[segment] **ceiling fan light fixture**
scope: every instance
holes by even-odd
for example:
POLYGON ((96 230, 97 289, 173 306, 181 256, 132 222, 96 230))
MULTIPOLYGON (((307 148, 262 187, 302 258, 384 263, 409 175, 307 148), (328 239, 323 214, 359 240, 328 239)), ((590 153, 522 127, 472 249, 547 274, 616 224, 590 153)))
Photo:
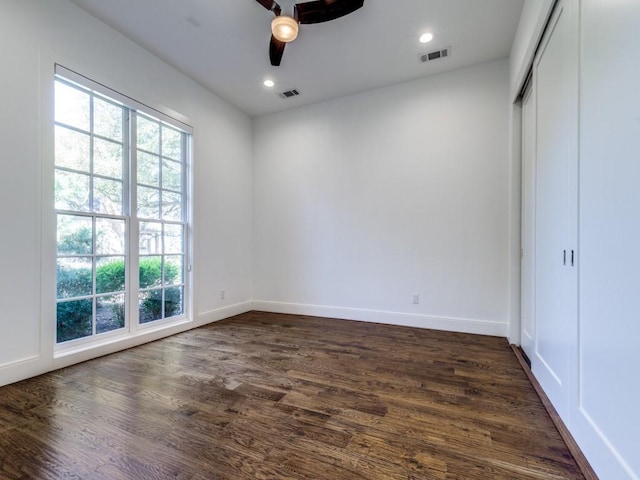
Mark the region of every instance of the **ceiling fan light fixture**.
POLYGON ((272 35, 278 40, 282 42, 288 43, 296 39, 298 35, 299 26, 297 21, 293 18, 285 15, 281 15, 274 18, 271 24, 272 35))

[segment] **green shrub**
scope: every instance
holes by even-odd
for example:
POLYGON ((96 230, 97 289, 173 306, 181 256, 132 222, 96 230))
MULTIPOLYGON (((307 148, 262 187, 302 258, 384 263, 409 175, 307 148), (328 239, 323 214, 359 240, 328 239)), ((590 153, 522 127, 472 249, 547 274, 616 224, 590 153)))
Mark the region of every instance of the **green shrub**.
MULTIPOLYGON (((143 296, 140 307, 140 322, 144 323, 162 318, 162 288, 141 293, 143 296)), ((167 318, 181 313, 182 307, 182 296, 180 287, 165 289, 164 317, 167 318)))
MULTIPOLYGON (((89 299, 59 303, 57 311, 57 341, 61 342, 90 335, 92 331, 92 314, 93 302, 89 299)), ((67 298, 92 294, 92 271, 88 268, 74 268, 63 266, 57 266, 57 290, 58 298, 67 298)), ((99 265, 96 269, 96 293, 122 292, 125 288, 125 261, 121 259, 99 265)), ((141 288, 162 287, 162 261, 160 256, 141 258, 139 264, 139 279, 141 288)), ((142 298, 139 318, 142 323, 162 318, 162 289, 155 289, 141 293, 142 298)), ((170 287, 165 289, 164 317, 170 317, 180 313, 182 308, 181 287, 170 287)), ((165 266, 165 285, 172 283, 179 276, 179 268, 167 262, 165 266)), ((113 304, 114 317, 119 325, 124 325, 124 310, 121 305, 113 304)))
POLYGON ((58 303, 57 308, 57 342, 62 342, 91 335, 92 333, 92 315, 93 303, 91 299, 84 299, 82 300, 70 301, 58 303))
POLYGON ((169 288, 165 289, 165 309, 164 313, 166 318, 182 313, 182 287, 176 287, 174 288, 169 288))
POLYGON ((96 293, 104 293, 124 291, 125 287, 125 264, 123 260, 117 260, 99 265, 96 269, 96 293))
POLYGON ((162 277, 162 263, 160 257, 145 257, 140 259, 139 264, 139 282, 140 288, 150 288, 161 285, 162 277))
MULTIPOLYGON (((140 288, 151 288, 161 286, 162 280, 162 264, 161 257, 154 256, 152 257, 144 257, 139 260, 139 280, 140 288)), ((165 266, 165 284, 169 284, 175 280, 178 275, 178 268, 174 265, 167 263, 165 266)))
POLYGON ((57 294, 58 298, 67 298, 88 295, 92 294, 92 272, 90 268, 74 268, 57 265, 57 294))
MULTIPOLYGON (((57 289, 59 298, 72 297, 84 295, 90 295, 92 286, 91 269, 87 268, 74 268, 62 266, 57 267, 57 289)), ((99 265, 96 270, 96 293, 120 292, 125 290, 125 265, 123 260, 116 260, 111 262, 99 265)), ((148 257, 140 260, 139 265, 139 279, 141 288, 150 288, 162 286, 162 263, 160 257, 148 257)), ((167 262, 165 266, 165 284, 170 284, 178 277, 179 268, 167 262)))

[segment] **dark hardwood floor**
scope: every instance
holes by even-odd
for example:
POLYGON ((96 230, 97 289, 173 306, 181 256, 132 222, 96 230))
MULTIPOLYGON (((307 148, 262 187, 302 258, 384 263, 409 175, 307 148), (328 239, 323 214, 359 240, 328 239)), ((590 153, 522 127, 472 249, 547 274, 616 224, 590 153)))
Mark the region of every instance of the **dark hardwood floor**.
POLYGON ((0 388, 0 479, 328 479, 574 479, 583 478, 505 339, 319 318, 251 312, 196 330, 0 388))

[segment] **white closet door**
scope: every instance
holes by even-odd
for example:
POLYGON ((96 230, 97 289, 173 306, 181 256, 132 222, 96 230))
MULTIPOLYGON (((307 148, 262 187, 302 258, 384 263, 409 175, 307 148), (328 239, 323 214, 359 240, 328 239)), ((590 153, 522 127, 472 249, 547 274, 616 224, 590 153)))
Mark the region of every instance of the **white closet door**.
POLYGON ((536 120, 535 99, 535 89, 531 83, 523 96, 522 105, 522 208, 521 217, 522 227, 521 232, 522 246, 521 269, 521 346, 530 360, 535 352, 534 348, 535 332, 535 199, 535 177, 536 135, 535 126, 536 120))
POLYGON ((536 158, 535 177, 536 181, 535 208, 536 227, 535 242, 535 353, 531 359, 533 371, 560 415, 568 423, 572 383, 577 363, 575 357, 577 334, 577 253, 576 249, 577 223, 577 164, 578 80, 577 61, 578 55, 577 0, 562 0, 557 6, 534 64, 534 82, 536 97, 536 158))

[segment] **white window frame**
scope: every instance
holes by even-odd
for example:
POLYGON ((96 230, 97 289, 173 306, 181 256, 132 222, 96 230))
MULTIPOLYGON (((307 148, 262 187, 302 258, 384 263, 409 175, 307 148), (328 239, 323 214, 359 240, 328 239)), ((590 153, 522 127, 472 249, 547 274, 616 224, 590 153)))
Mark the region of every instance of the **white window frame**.
MULTIPOLYGON (((126 223, 125 251, 126 279, 125 308, 127 312, 124 329, 98 334, 94 331, 92 335, 57 344, 55 323, 57 322, 55 309, 52 316, 54 324, 53 333, 54 357, 63 356, 76 352, 95 348, 142 334, 193 321, 192 243, 192 212, 193 208, 191 191, 192 179, 192 146, 193 128, 184 122, 107 87, 65 67, 55 63, 54 79, 77 85, 82 88, 122 104, 129 114, 123 128, 127 128, 129 132, 123 132, 123 142, 128 164, 123 177, 123 203, 126 203, 122 216, 126 223), (139 114, 158 120, 162 124, 185 133, 183 142, 184 158, 182 177, 182 222, 168 222, 174 224, 183 224, 184 235, 183 240, 183 314, 140 324, 138 308, 139 280, 138 275, 139 259, 138 238, 140 221, 137 216, 137 200, 134 194, 137 188, 137 146, 133 143, 136 136, 136 125, 135 118, 139 114)), ((51 169, 47 168, 53 175, 57 168, 52 165, 51 169)), ((60 213, 66 213, 54 209, 54 218, 60 213)), ((87 216, 96 217, 95 213, 87 212, 87 216)), ((164 225, 166 221, 162 219, 156 220, 164 225)), ((83 215, 75 211, 73 215, 83 215)), ((56 262, 57 254, 52 262, 56 262)))

